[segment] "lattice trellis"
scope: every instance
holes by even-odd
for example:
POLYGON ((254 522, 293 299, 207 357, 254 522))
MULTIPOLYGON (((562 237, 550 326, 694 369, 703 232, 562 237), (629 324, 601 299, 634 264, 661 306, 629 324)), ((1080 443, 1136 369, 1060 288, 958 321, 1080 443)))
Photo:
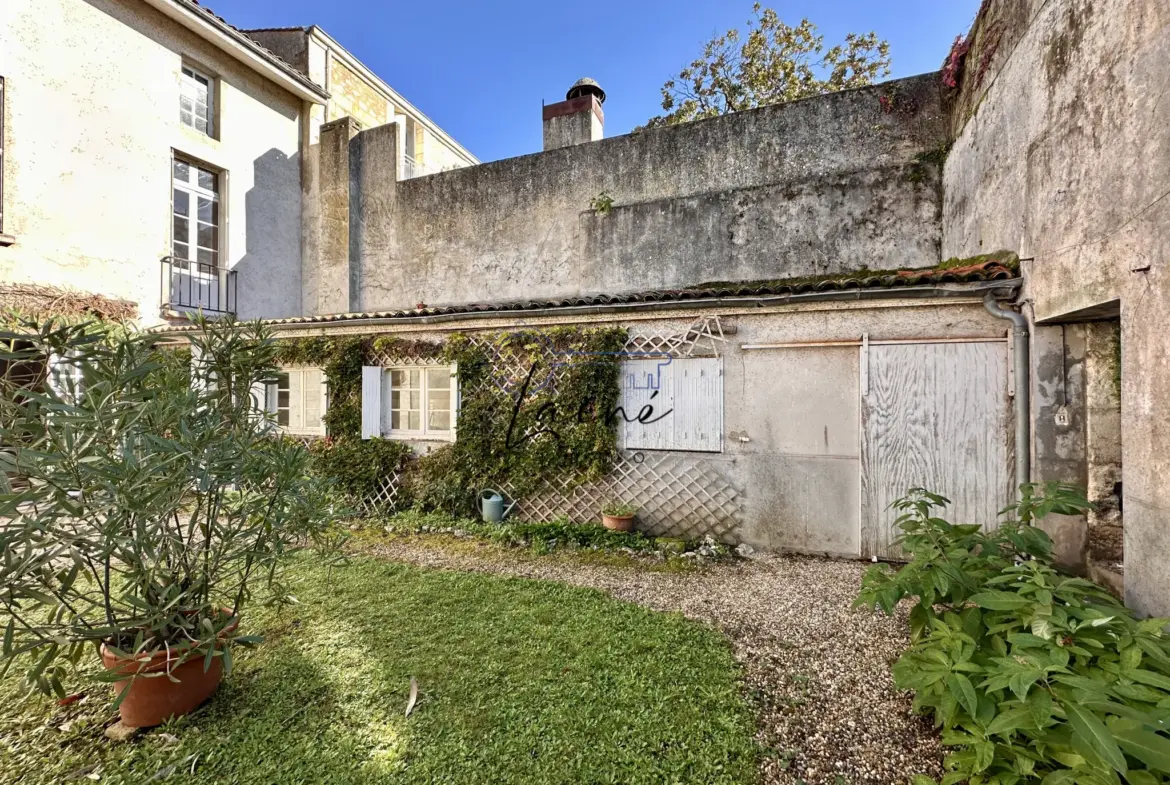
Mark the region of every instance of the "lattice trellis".
MULTIPOLYGON (((735 541, 743 519, 741 493, 719 472, 716 462, 707 456, 687 453, 623 452, 609 475, 597 482, 579 483, 569 477, 549 481, 543 489, 519 501, 513 517, 533 521, 550 521, 564 516, 576 521, 597 521, 604 503, 613 498, 639 507, 638 528, 652 535, 698 539, 708 535, 726 541, 735 541)), ((540 384, 546 388, 567 376, 570 362, 550 342, 527 347, 524 353, 511 352, 487 338, 472 335, 467 338, 485 353, 493 371, 488 378, 507 395, 518 394, 536 358, 545 368, 540 384)), ((719 355, 724 338, 719 316, 699 318, 685 330, 631 332, 624 348, 631 357, 663 356, 683 357, 719 355)), ((385 479, 376 497, 358 503, 366 514, 393 510, 398 496, 399 475, 385 479)), ((372 363, 384 366, 426 365, 441 362, 437 357, 404 357, 387 353, 370 358, 372 363)))
POLYGON ((692 454, 667 453, 623 452, 610 475, 597 482, 577 484, 567 478, 550 481, 544 489, 521 500, 514 515, 521 520, 550 521, 562 517, 577 521, 598 521, 602 505, 614 498, 638 507, 638 529, 653 535, 699 539, 708 535, 718 539, 734 541, 743 516, 740 493, 716 468, 710 459, 692 454))
POLYGON ((373 494, 365 498, 352 500, 357 512, 364 517, 374 517, 380 514, 386 514, 398 511, 399 492, 401 484, 401 473, 395 472, 382 478, 378 490, 373 494))

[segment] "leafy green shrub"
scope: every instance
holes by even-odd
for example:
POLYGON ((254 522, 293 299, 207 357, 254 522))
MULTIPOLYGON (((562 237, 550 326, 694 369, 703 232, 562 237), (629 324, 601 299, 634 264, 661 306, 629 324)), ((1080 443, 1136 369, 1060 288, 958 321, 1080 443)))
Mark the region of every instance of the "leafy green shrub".
POLYGON ((230 648, 223 643, 258 580, 279 600, 289 597, 280 579, 282 558, 308 541, 332 552, 339 543, 328 527, 329 505, 320 482, 309 476, 310 457, 303 445, 271 436, 251 394, 275 375, 275 344, 262 325, 196 320, 202 330, 191 338, 198 360, 192 364, 158 345, 159 337, 129 329, 96 334, 84 326, 26 323, 0 335, 0 482, 0 618, 4 672, 17 660, 27 660, 26 683, 61 696, 66 664, 76 665, 87 649, 106 644, 117 654, 147 654, 169 649, 182 651, 172 668, 193 657, 223 656, 225 668, 231 670, 230 648), (61 360, 56 383, 33 383, 9 370, 40 362, 53 354, 61 360), (19 487, 11 487, 6 476, 22 477, 19 487))
MULTIPOLYGON (((364 501, 374 498, 381 489, 382 483, 386 477, 391 477, 402 470, 412 455, 411 447, 404 442, 378 438, 365 440, 352 436, 321 439, 311 442, 309 448, 314 457, 314 470, 320 475, 330 480, 336 489, 353 501, 364 501)), ((407 504, 404 496, 397 501, 401 505, 407 504)))
POLYGON ((915 690, 915 709, 932 711, 946 745, 958 748, 945 760, 944 784, 1020 783, 1120 785, 1122 775, 1130 785, 1152 785, 1170 780, 1170 642, 1164 632, 1167 619, 1137 621, 1129 610, 1096 583, 1058 573, 1050 565, 1051 543, 1043 532, 1022 523, 1050 512, 1069 513, 1088 508, 1067 486, 1025 486, 1022 501, 1011 508, 1019 518, 988 534, 976 526, 955 526, 933 514, 949 500, 917 488, 897 504, 902 544, 913 560, 894 575, 880 565, 867 573, 857 604, 891 611, 903 597, 914 598, 911 619, 913 645, 892 668, 897 687, 915 690))

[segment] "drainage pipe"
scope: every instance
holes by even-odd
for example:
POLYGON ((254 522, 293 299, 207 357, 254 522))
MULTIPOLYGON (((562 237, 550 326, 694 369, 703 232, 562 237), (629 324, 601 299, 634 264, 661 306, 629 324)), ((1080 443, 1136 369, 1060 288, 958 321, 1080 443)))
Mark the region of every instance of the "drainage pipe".
POLYGON ((1013 325, 1015 394, 1014 405, 1015 427, 1016 475, 1017 493, 1020 486, 1030 482, 1030 454, 1031 450, 1029 329, 1027 319, 1022 313, 1001 307, 995 298, 993 293, 989 292, 984 299, 985 309, 994 317, 1011 321, 1013 325))

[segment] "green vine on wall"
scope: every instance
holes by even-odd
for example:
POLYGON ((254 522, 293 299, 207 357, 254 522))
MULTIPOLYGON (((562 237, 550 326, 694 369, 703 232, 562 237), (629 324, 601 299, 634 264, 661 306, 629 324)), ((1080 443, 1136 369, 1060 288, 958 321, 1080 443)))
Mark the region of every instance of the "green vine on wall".
POLYGON ((549 479, 562 478, 583 482, 599 479, 610 471, 617 455, 616 434, 611 415, 618 403, 620 354, 627 338, 624 328, 559 328, 503 332, 486 337, 493 350, 457 332, 441 343, 384 336, 373 338, 304 338, 283 342, 280 364, 321 366, 330 387, 330 404, 325 418, 329 438, 314 445, 320 471, 335 480, 342 491, 356 498, 372 496, 387 473, 402 472, 399 505, 405 501, 422 510, 438 510, 457 515, 472 515, 479 488, 509 485, 518 497, 533 492, 549 479), (361 367, 385 356, 437 358, 443 363, 456 365, 461 398, 456 441, 417 458, 406 443, 387 440, 361 440, 361 367))

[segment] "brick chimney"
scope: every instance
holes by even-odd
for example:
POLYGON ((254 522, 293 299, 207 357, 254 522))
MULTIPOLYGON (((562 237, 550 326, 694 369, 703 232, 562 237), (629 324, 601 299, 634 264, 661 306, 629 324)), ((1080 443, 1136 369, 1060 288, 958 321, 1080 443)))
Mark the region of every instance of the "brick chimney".
POLYGON ((549 150, 603 139, 604 116, 602 108, 606 95, 597 82, 589 78, 581 78, 569 89, 563 102, 543 106, 543 150, 549 150))

